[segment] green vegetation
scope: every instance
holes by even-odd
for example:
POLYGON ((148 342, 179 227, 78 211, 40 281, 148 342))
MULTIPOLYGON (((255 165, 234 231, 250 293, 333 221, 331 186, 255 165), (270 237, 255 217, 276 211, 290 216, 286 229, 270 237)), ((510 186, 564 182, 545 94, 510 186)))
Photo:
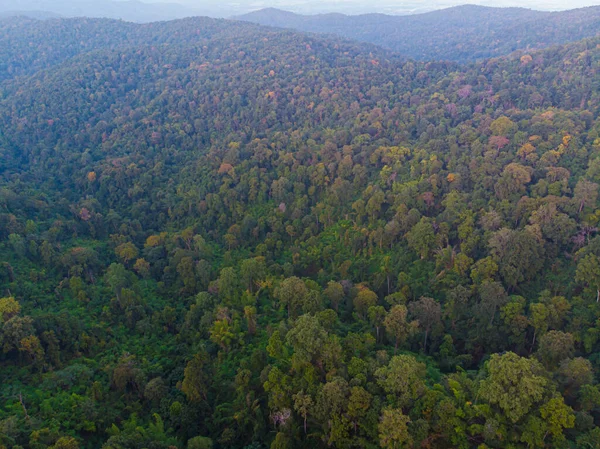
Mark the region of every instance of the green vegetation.
MULTIPOLYGON (((600 304, 600 252, 598 186, 600 182, 600 38, 515 57, 501 58, 466 67, 446 63, 405 61, 375 47, 232 22, 196 19, 144 26, 94 20, 97 34, 118 43, 49 54, 55 24, 76 35, 91 21, 81 19, 40 24, 32 47, 27 40, 3 62, 13 68, 22 54, 17 78, 2 68, 0 108, 0 447, 44 448, 433 448, 596 448, 600 439, 600 304), (120 42, 115 30, 131 26, 130 37, 120 42)), ((0 44, 2 55, 15 50, 0 44)))

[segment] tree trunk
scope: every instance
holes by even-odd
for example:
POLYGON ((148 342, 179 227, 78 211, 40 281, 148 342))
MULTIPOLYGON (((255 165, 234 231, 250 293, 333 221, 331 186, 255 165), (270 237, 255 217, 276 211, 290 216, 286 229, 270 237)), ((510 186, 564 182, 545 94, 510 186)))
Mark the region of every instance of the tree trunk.
POLYGON ((27 409, 23 400, 22 393, 19 393, 19 401, 23 410, 25 417, 26 420, 29 424, 30 419, 27 409))

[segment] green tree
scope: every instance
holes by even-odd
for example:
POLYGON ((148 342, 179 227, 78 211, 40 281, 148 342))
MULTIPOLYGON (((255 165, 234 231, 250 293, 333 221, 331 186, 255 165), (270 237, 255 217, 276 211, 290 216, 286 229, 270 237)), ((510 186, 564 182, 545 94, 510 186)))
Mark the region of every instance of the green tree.
POLYGON ((213 449, 213 442, 210 438, 201 436, 195 436, 197 437, 190 438, 187 443, 187 449, 213 449))
POLYGON ((428 257, 436 242, 436 238, 434 229, 430 219, 422 217, 418 223, 413 226, 406 236, 409 247, 415 251, 419 255, 422 260, 428 257))
POLYGON ((314 404, 313 400, 311 396, 303 392, 299 392, 293 396, 294 402, 294 409, 299 413, 303 420, 303 426, 305 435, 307 432, 307 418, 314 404))
POLYGON ((247 286, 248 290, 252 293, 257 281, 264 279, 267 271, 266 267, 265 258, 261 256, 253 258, 244 260, 240 266, 240 275, 242 279, 242 283, 247 286))
POLYGON ((387 408, 383 410, 378 427, 380 447, 387 449, 397 449, 408 448, 412 446, 412 439, 408 429, 408 425, 410 422, 410 418, 402 413, 401 409, 387 408))
POLYGON ((416 400, 424 393, 426 388, 423 380, 425 376, 426 365, 417 361, 413 356, 405 355, 397 355, 392 357, 388 365, 377 369, 375 373, 378 383, 384 390, 388 394, 388 398, 402 407, 408 406, 411 402, 416 400))
POLYGON ((339 306, 342 302, 345 296, 343 286, 338 282, 333 281, 329 281, 324 291, 325 297, 329 300, 332 307, 334 308, 336 312, 339 310, 339 306))
POLYGON ((596 298, 596 302, 600 302, 600 262, 598 257, 593 254, 588 254, 581 259, 577 265, 577 267, 575 279, 579 282, 584 283, 595 289, 597 293, 596 298))
POLYGON ((181 385, 181 389, 189 401, 194 402, 199 402, 207 399, 207 394, 209 379, 206 373, 206 356, 201 353, 197 353, 187 364, 184 373, 184 378, 181 385))
POLYGON ((504 281, 507 286, 515 287, 521 282, 532 279, 539 271, 542 268, 544 261, 543 257, 544 251, 543 247, 539 241, 534 235, 527 231, 517 231, 504 228, 494 234, 489 240, 490 253, 499 267, 499 271, 504 281))
POLYGON ((321 352, 327 338, 327 333, 320 323, 317 317, 306 314, 299 317, 295 323, 293 328, 289 330, 286 336, 286 343, 294 349, 294 359, 301 363, 305 363, 309 362, 321 352))
POLYGON ((377 305, 378 299, 377 295, 371 290, 363 286, 358 292, 353 302, 354 307, 357 313, 362 320, 366 320, 369 308, 377 305))
POLYGON ((427 353, 427 343, 429 334, 434 327, 441 324, 441 316, 442 312, 440 304, 432 298, 428 297, 422 297, 418 300, 410 304, 410 310, 412 314, 417 320, 424 332, 423 351, 427 353))
POLYGON ((308 294, 308 290, 304 282, 300 279, 296 277, 291 277, 283 280, 275 291, 275 296, 283 305, 287 306, 288 314, 288 318, 294 318, 296 315, 296 311, 300 308, 308 294))
POLYGON ((575 349, 574 344, 574 338, 572 334, 554 330, 552 330, 541 336, 537 355, 542 362, 549 368, 557 367, 560 363, 562 361, 572 357, 575 349))
POLYGON ((479 396, 490 404, 498 406, 506 418, 513 424, 522 419, 543 396, 549 381, 543 376, 543 369, 537 361, 521 357, 511 352, 503 354, 493 354, 486 366, 488 375, 481 383, 479 389, 479 396))
POLYGON ((399 304, 393 306, 387 314, 384 320, 384 324, 388 337, 393 338, 395 343, 394 349, 394 353, 396 353, 399 345, 403 344, 407 339, 411 335, 416 331, 418 325, 417 321, 407 322, 408 310, 406 306, 399 304))

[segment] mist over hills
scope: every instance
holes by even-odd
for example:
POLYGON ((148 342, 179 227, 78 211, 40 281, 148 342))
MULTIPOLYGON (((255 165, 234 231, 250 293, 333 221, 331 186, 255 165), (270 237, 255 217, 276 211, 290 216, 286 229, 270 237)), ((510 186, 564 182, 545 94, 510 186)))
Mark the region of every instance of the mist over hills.
POLYGON ((351 16, 340 14, 302 15, 271 8, 253 12, 237 18, 265 25, 322 33, 330 33, 357 40, 377 44, 411 58, 422 60, 435 60, 446 59, 460 61, 469 61, 507 54, 515 50, 541 48, 598 35, 600 31, 600 6, 557 12, 538 11, 521 8, 498 8, 467 5, 427 13, 405 16, 394 16, 379 14, 351 16))

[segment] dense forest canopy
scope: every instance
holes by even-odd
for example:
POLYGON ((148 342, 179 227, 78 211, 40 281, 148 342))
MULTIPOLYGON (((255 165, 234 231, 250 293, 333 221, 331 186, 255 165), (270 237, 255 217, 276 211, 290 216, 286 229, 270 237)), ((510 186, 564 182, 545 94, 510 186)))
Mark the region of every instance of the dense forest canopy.
POLYGON ((344 37, 374 44, 393 50, 409 58, 420 60, 449 60, 465 62, 500 56, 519 50, 539 49, 558 44, 562 44, 600 35, 600 6, 589 7, 557 12, 539 11, 522 8, 503 8, 465 5, 427 13, 401 16, 378 14, 353 15, 333 14, 301 15, 273 8, 269 8, 241 15, 238 19, 265 25, 321 33, 331 33, 344 37))
POLYGON ((598 187, 600 182, 600 37, 471 64, 411 61, 374 46, 244 23, 200 18, 140 26, 115 21, 80 19, 0 23, 0 224, 0 446, 11 448, 248 448, 420 448, 443 449, 598 448, 600 443, 600 252, 598 187))

